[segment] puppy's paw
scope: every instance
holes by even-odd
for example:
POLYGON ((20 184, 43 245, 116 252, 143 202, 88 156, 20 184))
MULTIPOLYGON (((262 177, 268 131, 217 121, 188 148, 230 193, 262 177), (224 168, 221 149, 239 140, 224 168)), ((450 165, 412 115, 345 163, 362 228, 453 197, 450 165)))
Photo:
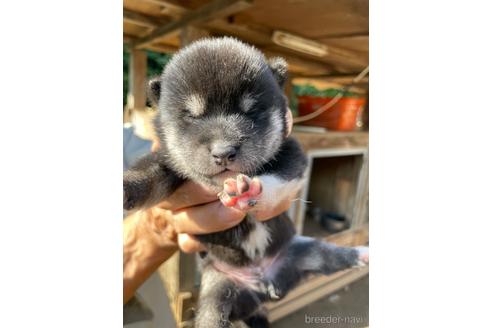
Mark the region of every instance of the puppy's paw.
POLYGON ((148 193, 143 191, 145 190, 141 184, 135 182, 130 179, 124 179, 123 186, 123 209, 127 211, 137 210, 143 207, 148 199, 148 193))
POLYGON ((135 197, 131 197, 133 196, 132 194, 131 185, 127 183, 124 183, 123 202, 123 209, 128 211, 134 209, 136 205, 135 197))
POLYGON ((252 179, 245 175, 240 174, 234 179, 228 179, 224 181, 224 189, 218 195, 219 198, 224 205, 228 207, 233 207, 244 212, 251 210, 257 203, 261 195, 262 189, 261 181, 257 178, 252 179))
POLYGON ((369 264, 369 248, 366 246, 359 246, 354 248, 358 251, 358 260, 357 265, 360 266, 364 266, 369 264))

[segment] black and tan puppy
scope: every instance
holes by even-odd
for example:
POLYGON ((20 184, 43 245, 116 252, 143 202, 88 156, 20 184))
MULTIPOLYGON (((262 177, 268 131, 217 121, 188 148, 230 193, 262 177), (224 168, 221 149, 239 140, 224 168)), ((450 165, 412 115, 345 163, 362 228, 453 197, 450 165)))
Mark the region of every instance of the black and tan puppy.
POLYGON ((161 146, 159 151, 144 158, 124 175, 124 208, 128 210, 151 206, 172 194, 185 180, 189 179, 215 188, 224 206, 232 206, 247 213, 246 218, 237 226, 222 232, 196 236, 209 249, 203 261, 202 281, 195 327, 229 327, 234 320, 242 320, 252 327, 269 326, 261 305, 265 301, 280 299, 306 276, 315 273, 327 274, 360 264, 362 258, 367 256, 366 249, 342 248, 310 238, 296 236, 292 223, 285 214, 264 222, 255 221, 254 214, 260 208, 274 208, 285 196, 299 189, 303 181, 307 161, 298 143, 292 138, 287 137, 286 99, 281 89, 287 73, 285 60, 277 58, 268 62, 258 50, 231 38, 199 40, 177 53, 165 68, 161 78, 150 83, 150 96, 159 108, 156 124, 161 146), (224 180, 232 171, 238 178, 224 180))

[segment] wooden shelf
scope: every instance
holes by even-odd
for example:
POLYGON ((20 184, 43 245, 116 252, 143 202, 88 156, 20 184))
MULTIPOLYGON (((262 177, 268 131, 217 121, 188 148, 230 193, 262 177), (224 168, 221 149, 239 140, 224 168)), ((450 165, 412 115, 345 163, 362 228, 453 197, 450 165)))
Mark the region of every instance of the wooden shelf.
POLYGON ((337 132, 333 131, 321 133, 299 132, 294 130, 293 136, 297 138, 306 152, 313 151, 313 150, 340 149, 368 148, 369 133, 364 131, 348 132, 337 132))
POLYGON ((307 281, 293 291, 284 299, 276 303, 268 303, 266 306, 269 313, 269 321, 273 322, 286 316, 316 301, 333 293, 349 284, 366 276, 369 272, 369 266, 351 269, 335 273, 329 276, 318 276, 307 281))

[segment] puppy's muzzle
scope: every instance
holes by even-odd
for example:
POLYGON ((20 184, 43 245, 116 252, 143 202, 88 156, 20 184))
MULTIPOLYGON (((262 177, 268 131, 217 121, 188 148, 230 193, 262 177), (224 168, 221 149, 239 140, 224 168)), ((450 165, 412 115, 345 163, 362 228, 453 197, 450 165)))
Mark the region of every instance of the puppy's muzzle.
POLYGON ((211 151, 210 151, 215 163, 218 165, 225 166, 229 163, 234 161, 236 158, 237 153, 239 148, 239 146, 232 145, 228 144, 216 144, 212 146, 211 151))

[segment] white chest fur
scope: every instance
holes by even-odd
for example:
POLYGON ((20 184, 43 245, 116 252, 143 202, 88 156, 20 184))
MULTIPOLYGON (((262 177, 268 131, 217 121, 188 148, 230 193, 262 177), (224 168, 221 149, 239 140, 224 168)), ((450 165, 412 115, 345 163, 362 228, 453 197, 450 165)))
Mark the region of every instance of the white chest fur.
POLYGON ((271 240, 271 236, 267 226, 253 219, 255 227, 249 234, 247 238, 241 243, 241 246, 249 258, 254 259, 263 257, 268 246, 271 240))

